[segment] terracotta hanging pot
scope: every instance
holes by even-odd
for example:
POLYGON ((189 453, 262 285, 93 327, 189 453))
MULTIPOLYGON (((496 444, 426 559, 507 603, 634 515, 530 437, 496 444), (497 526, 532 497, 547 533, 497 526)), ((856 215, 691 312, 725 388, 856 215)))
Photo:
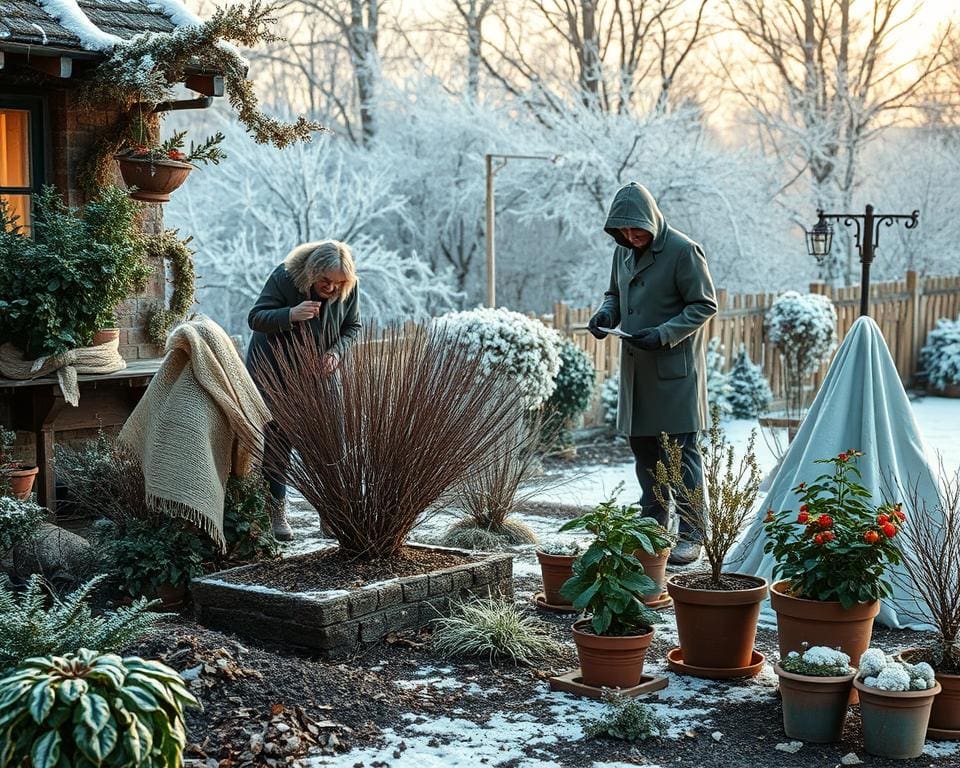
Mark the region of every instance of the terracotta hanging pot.
POLYGON ((131 198, 145 202, 164 203, 169 201, 171 193, 182 185, 194 167, 189 163, 169 159, 153 160, 125 155, 115 155, 123 180, 128 187, 137 187, 130 194, 131 198))
POLYGON ((805 742, 822 743, 835 743, 841 740, 855 671, 846 676, 824 677, 800 675, 786 671, 776 664, 773 669, 778 676, 782 703, 784 731, 788 737, 805 742))
POLYGON ((16 467, 18 468, 6 470, 4 474, 12 495, 19 500, 25 500, 29 498, 32 492, 37 474, 39 470, 38 467, 20 465, 16 467))
POLYGON ((742 670, 743 677, 756 673, 754 647, 760 605, 768 594, 768 582, 762 578, 744 574, 723 574, 756 583, 756 587, 728 591, 691 588, 683 584, 695 574, 676 574, 667 579, 667 589, 674 602, 682 660, 684 664, 697 669, 699 675, 720 678, 733 677, 731 670, 742 670))
POLYGON ((860 680, 854 680, 854 687, 859 693, 865 751, 873 755, 895 759, 909 759, 919 757, 922 753, 934 698, 942 691, 939 682, 934 688, 921 691, 884 691, 864 685, 860 680))
POLYGON ((572 629, 580 663, 581 675, 583 684, 594 687, 629 688, 639 685, 641 681, 645 656, 654 634, 653 629, 642 635, 620 636, 605 636, 594 634, 589 630, 589 619, 582 619, 574 623, 572 629))
MULTIPOLYGON (((935 670, 935 679, 941 686, 941 691, 933 701, 927 733, 928 738, 936 740, 960 740, 960 674, 951 674, 935 670)), ((909 649, 904 651, 898 656, 898 660, 910 663, 916 663, 911 658, 917 649, 909 649)))
POLYGON ((656 554, 650 554, 643 550, 637 550, 634 554, 643 567, 644 573, 657 584, 657 589, 643 596, 643 602, 648 605, 660 603, 664 595, 667 563, 671 550, 668 548, 656 554))
POLYGON ((559 590, 564 583, 573 576, 572 565, 577 556, 556 555, 538 551, 536 553, 541 569, 544 588, 544 602, 553 606, 572 606, 571 601, 561 595, 559 590))

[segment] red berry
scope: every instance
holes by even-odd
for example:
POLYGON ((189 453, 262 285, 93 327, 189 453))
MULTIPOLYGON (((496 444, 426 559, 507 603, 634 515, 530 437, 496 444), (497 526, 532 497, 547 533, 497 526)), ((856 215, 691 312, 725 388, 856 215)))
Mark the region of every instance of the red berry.
POLYGON ((824 535, 819 533, 814 536, 814 540, 817 545, 822 545, 824 542, 824 535))
POLYGON ((809 509, 808 505, 804 504, 802 505, 801 505, 799 509, 801 513, 807 513, 809 509))
POLYGON ((881 525, 885 523, 889 522, 890 518, 887 514, 879 514, 877 518, 877 523, 881 525))
POLYGON ((825 514, 821 514, 817 520, 818 525, 822 528, 830 528, 833 524, 833 519, 829 515, 825 514))
POLYGON ((809 514, 806 512, 800 512, 797 519, 797 523, 806 524, 809 519, 809 514))
POLYGON ((875 544, 879 539, 879 535, 877 531, 869 530, 864 533, 863 539, 869 544, 875 544))
POLYGON ((883 532, 889 539, 895 536, 897 532, 897 529, 892 523, 888 522, 880 526, 883 532))
POLYGON ((765 522, 769 523, 774 521, 775 518, 773 509, 769 509, 767 512, 765 519, 765 522))
POLYGON ((840 452, 842 453, 838 454, 838 459, 842 462, 846 462, 848 459, 848 454, 845 452, 840 452))

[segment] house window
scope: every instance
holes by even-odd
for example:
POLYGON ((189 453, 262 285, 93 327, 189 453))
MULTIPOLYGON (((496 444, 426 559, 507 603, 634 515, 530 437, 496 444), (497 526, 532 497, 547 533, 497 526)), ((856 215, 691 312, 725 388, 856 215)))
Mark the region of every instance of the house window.
POLYGON ((0 198, 7 206, 9 215, 15 217, 19 226, 29 233, 31 222, 31 208, 32 196, 38 191, 43 181, 41 109, 38 100, 23 98, 0 98, 0 198))

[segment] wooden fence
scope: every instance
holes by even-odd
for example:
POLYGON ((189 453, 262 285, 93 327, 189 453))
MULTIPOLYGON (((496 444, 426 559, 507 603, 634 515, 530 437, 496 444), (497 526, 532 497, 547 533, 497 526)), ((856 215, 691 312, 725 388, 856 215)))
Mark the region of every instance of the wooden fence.
MULTIPOLYGON (((956 318, 960 312, 960 276, 923 278, 910 271, 904 280, 871 284, 870 314, 879 326, 905 385, 912 383, 916 372, 918 356, 928 333, 940 318, 956 318)), ((761 366, 777 397, 782 390, 781 361, 775 348, 767 340, 764 322, 766 312, 778 293, 731 294, 721 288, 718 292, 719 311, 708 323, 707 338, 720 337, 727 365, 743 343, 752 360, 761 366)), ((589 355, 598 373, 598 385, 615 373, 619 366, 619 340, 612 336, 602 340, 596 339, 585 329, 594 308, 573 308, 561 302, 555 305, 554 312, 539 318, 546 324, 567 336, 589 355)), ((811 292, 825 295, 833 301, 837 312, 837 334, 841 342, 859 315, 859 286, 832 288, 822 283, 814 283, 809 286, 811 292)), ((600 403, 595 403, 584 419, 587 426, 597 424, 602 417, 600 403)), ((826 363, 810 382, 817 388, 830 363, 826 363)))

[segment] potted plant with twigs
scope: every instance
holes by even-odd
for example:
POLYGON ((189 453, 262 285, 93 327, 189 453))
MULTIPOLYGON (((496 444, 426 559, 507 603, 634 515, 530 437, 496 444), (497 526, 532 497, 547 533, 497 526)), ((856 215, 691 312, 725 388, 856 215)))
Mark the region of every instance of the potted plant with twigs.
POLYGON ((900 531, 906 516, 899 504, 884 503, 878 507, 872 506, 872 493, 861 485, 857 463, 863 452, 852 449, 816 462, 830 468, 811 483, 800 483, 794 490, 800 502, 799 511, 768 512, 766 519, 767 540, 763 549, 775 557, 774 575, 780 578, 771 588, 771 603, 777 614, 780 655, 798 650, 803 642, 841 649, 853 659, 858 659, 869 645, 874 618, 879 613, 879 599, 892 593, 887 574, 888 565, 901 562, 900 551, 893 540, 900 531))
POLYGON ((916 606, 907 605, 905 609, 919 623, 932 625, 936 631, 933 641, 900 653, 900 660, 914 664, 925 662, 930 664, 942 689, 933 702, 927 734, 930 739, 960 740, 960 586, 960 469, 949 474, 941 462, 935 498, 928 499, 916 485, 904 492, 904 504, 909 511, 910 525, 902 529, 903 571, 895 571, 894 580, 919 599, 916 606))
POLYGON ((655 624, 661 622, 660 615, 644 604, 643 598, 658 587, 645 573, 635 554, 638 550, 654 549, 663 529, 651 518, 639 516, 635 507, 618 505, 611 499, 561 527, 561 532, 584 530, 593 534, 594 538, 587 550, 573 562, 573 576, 561 586, 561 594, 572 602, 575 609, 586 613, 587 617, 575 622, 572 629, 580 662, 583 685, 598 687, 629 688, 640 685, 646 651, 653 637, 655 624))
POLYGON ((226 139, 220 131, 197 144, 191 141, 189 149, 185 148, 186 131, 176 131, 167 139, 161 142, 152 142, 141 121, 139 136, 115 155, 124 183, 133 190, 129 193, 131 198, 145 202, 164 203, 169 201, 171 193, 181 186, 197 163, 208 163, 217 164, 226 157, 219 145, 226 139))
POLYGON ((773 667, 778 677, 782 703, 784 730, 788 737, 806 742, 831 743, 840 741, 847 712, 850 693, 856 671, 850 664, 850 657, 841 651, 820 646, 808 647, 804 644, 802 652, 792 651, 773 667))
POLYGON ((38 472, 38 467, 24 464, 14 459, 12 455, 12 449, 16 439, 16 432, 12 430, 6 430, 0 424, 0 481, 9 488, 10 494, 21 501, 29 498, 38 472))
POLYGON ((723 571, 724 561, 753 512, 761 480, 755 450, 756 432, 752 432, 745 452, 738 462, 732 444, 727 442, 715 406, 711 425, 701 449, 703 457, 703 482, 693 489, 686 486, 680 446, 663 435, 665 461, 659 461, 655 469, 655 491, 661 504, 666 505, 671 494, 678 512, 700 536, 710 569, 672 575, 667 581, 667 590, 674 603, 680 647, 669 651, 668 662, 675 671, 710 678, 729 678, 756 675, 763 666, 764 657, 754 647, 760 605, 767 595, 768 585, 765 579, 751 575, 723 571))

